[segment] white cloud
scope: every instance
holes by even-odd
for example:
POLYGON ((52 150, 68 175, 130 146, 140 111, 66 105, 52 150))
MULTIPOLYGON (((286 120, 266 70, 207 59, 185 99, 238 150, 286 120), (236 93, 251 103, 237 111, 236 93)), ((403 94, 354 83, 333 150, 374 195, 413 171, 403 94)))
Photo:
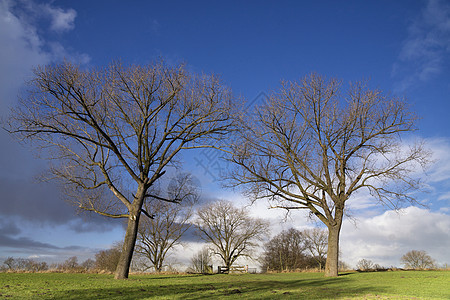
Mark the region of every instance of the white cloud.
POLYGON ((391 211, 387 211, 380 215, 369 218, 359 220, 356 227, 348 221, 344 221, 341 236, 341 245, 342 259, 354 266, 362 258, 370 259, 375 263, 386 266, 401 266, 400 259, 402 255, 411 250, 424 250, 441 264, 450 262, 450 256, 448 250, 450 246, 450 216, 442 212, 432 212, 428 210, 411 206, 399 212, 391 211))
POLYGON ((408 28, 408 36, 404 43, 398 58, 399 60, 394 64, 392 73, 393 77, 399 78, 396 89, 401 92, 418 82, 426 81, 441 73, 443 66, 448 58, 448 54, 450 51, 450 5, 444 1, 436 0, 428 0, 426 6, 420 15, 412 22, 408 28))
POLYGON ((433 139, 427 139, 427 145, 432 152, 432 162, 433 162, 428 171, 430 183, 437 183, 447 181, 450 179, 450 140, 447 138, 437 138, 433 139))
POLYGON ((87 54, 74 53, 68 50, 58 42, 44 39, 39 33, 43 28, 38 31, 37 21, 43 18, 51 17, 51 22, 50 29, 61 31, 69 30, 74 28, 74 21, 76 13, 73 9, 65 10, 47 5, 36 4, 32 1, 25 1, 15 2, 4 0, 0 0, 0 111, 4 114, 8 106, 14 104, 19 89, 30 76, 33 67, 56 61, 60 61, 64 58, 79 63, 88 63, 90 58, 87 54))
POLYGON ((86 64, 90 63, 90 56, 84 53, 72 53, 68 51, 65 47, 58 42, 49 42, 48 45, 54 61, 60 61, 64 60, 64 59, 73 63, 86 64))
POLYGON ((0 102, 0 111, 5 112, 6 107, 14 103, 17 96, 17 91, 31 71, 31 67, 40 64, 47 64, 50 60, 50 54, 42 50, 43 42, 38 35, 35 28, 23 22, 11 12, 9 2, 1 0, 0 5, 0 102))
POLYGON ((51 5, 46 5, 44 10, 48 13, 51 18, 51 24, 50 28, 55 31, 61 31, 59 32, 71 30, 75 28, 75 19, 77 15, 76 11, 73 9, 64 10, 60 8, 56 8, 49 6, 51 5))
POLYGON ((438 200, 450 200, 450 192, 447 192, 438 197, 438 200))

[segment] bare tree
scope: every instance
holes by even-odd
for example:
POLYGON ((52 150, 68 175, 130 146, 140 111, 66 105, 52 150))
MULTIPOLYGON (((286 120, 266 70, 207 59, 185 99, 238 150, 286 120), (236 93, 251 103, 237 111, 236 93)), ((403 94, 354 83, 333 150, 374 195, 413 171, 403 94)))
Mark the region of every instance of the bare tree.
POLYGON ((312 229, 306 229, 302 231, 304 237, 306 241, 306 246, 308 250, 314 259, 318 263, 320 271, 322 269, 322 265, 326 262, 327 244, 328 246, 327 239, 327 234, 326 230, 318 228, 314 228, 312 229))
POLYGON ((198 216, 197 227, 203 240, 211 244, 213 253, 221 258, 225 266, 229 269, 238 257, 244 256, 251 257, 252 252, 264 235, 268 234, 268 223, 260 219, 251 218, 245 208, 235 208, 230 201, 220 200, 200 208, 197 212, 198 216))
POLYGON ((373 269, 375 268, 374 263, 370 260, 366 259, 362 259, 358 261, 357 266, 356 266, 358 270, 364 271, 368 271, 373 269))
POLYGON ((152 264, 146 268, 152 267, 156 272, 160 272, 164 266, 164 262, 169 251, 176 246, 180 244, 180 239, 185 232, 191 227, 190 219, 193 213, 193 207, 198 201, 199 194, 198 187, 194 182, 191 174, 181 174, 173 179, 169 185, 167 199, 179 202, 173 203, 158 200, 162 197, 160 192, 156 192, 154 197, 147 199, 143 206, 145 210, 153 212, 151 218, 142 218, 139 227, 136 247, 135 251, 140 254, 146 257, 152 264))
POLYGON ((420 250, 422 251, 416 250, 411 250, 402 256, 401 259, 402 262, 405 266, 405 268, 414 269, 426 269, 433 268, 435 267, 435 263, 433 259, 425 252, 427 251, 420 250))
POLYGON ((339 237, 347 201, 358 191, 366 189, 376 201, 397 208, 404 201, 415 202, 410 192, 418 187, 419 181, 411 176, 416 163, 424 164, 428 155, 421 144, 405 147, 399 137, 403 133, 407 133, 415 130, 416 116, 410 112, 406 100, 386 95, 378 90, 369 89, 363 81, 352 84, 345 94, 341 92, 341 82, 335 79, 328 80, 321 76, 313 74, 295 82, 283 82, 280 89, 271 93, 266 103, 258 107, 255 117, 243 119, 240 137, 230 151, 233 155, 230 159, 238 167, 232 172, 233 185, 245 185, 250 196, 256 199, 267 198, 273 201, 275 207, 291 210, 306 209, 328 227, 328 246, 325 276, 338 276, 339 237))
POLYGON ((123 248, 121 243, 116 243, 111 248, 106 250, 102 250, 95 254, 95 268, 99 270, 103 270, 113 272, 117 269, 117 265, 118 265, 121 255, 122 248, 123 248))
POLYGON ((231 117, 233 108, 231 104, 232 96, 230 90, 222 85, 216 76, 190 74, 182 65, 171 67, 161 62, 143 66, 127 66, 117 63, 98 69, 84 69, 66 62, 61 64, 35 68, 29 92, 12 112, 8 130, 21 138, 32 140, 38 145, 51 150, 49 157, 59 163, 52 170, 53 175, 65 183, 79 208, 113 218, 127 218, 128 222, 121 256, 115 275, 116 279, 127 278, 134 248, 141 213, 152 215, 141 208, 148 195, 147 191, 165 174, 167 167, 175 164, 180 151, 203 147, 212 147, 211 139, 219 139, 229 132, 232 124, 231 117))
POLYGON ((307 243, 301 231, 291 228, 289 230, 283 231, 274 237, 263 246, 265 250, 263 254, 262 261, 263 269, 267 270, 290 271, 297 269, 305 268, 309 266, 310 260, 306 253, 307 243))
POLYGON ((8 270, 19 271, 26 271, 37 272, 41 271, 48 270, 48 266, 46 262, 38 262, 28 258, 18 258, 8 257, 3 263, 7 266, 8 270))
POLYGON ((3 263, 7 266, 8 270, 14 270, 16 266, 16 263, 14 258, 12 257, 7 257, 9 258, 5 259, 3 263))
POLYGON ((202 249, 192 256, 191 260, 191 267, 194 272, 206 274, 207 273, 211 273, 212 271, 211 265, 212 265, 211 257, 211 253, 207 246, 202 249))
POLYGON ((80 267, 78 263, 78 257, 76 256, 74 256, 69 258, 62 263, 58 264, 58 269, 68 271, 75 271, 80 267))
POLYGON ((84 269, 86 271, 90 271, 94 269, 95 268, 95 264, 96 264, 94 260, 92 259, 89 259, 85 260, 82 264, 81 262, 80 267, 84 269))

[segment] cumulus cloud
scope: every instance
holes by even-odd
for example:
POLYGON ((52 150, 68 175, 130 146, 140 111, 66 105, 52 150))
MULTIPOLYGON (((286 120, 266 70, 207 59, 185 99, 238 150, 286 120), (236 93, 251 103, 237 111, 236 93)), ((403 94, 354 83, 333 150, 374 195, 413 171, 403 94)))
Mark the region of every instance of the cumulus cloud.
POLYGON ((384 266, 400 266, 400 259, 402 255, 411 250, 425 250, 435 259, 441 264, 450 262, 450 257, 448 251, 450 244, 450 216, 446 214, 425 209, 411 206, 404 209, 398 212, 394 211, 387 211, 380 215, 360 220, 356 226, 347 221, 344 222, 341 237, 341 250, 343 260, 355 266, 359 260, 365 258, 384 266))
POLYGON ((45 39, 41 33, 46 31, 46 27, 38 26, 40 21, 50 18, 51 20, 48 30, 66 31, 74 28, 74 20, 76 16, 76 12, 72 9, 66 10, 48 5, 37 4, 32 1, 19 1, 15 2, 6 0, 0 0, 0 112, 3 117, 7 112, 7 108, 14 104, 17 97, 18 91, 23 85, 26 80, 30 79, 32 68, 38 65, 43 65, 51 62, 60 61, 64 58, 71 61, 84 64, 89 62, 90 58, 87 54, 70 51, 60 43, 54 40, 45 39))
POLYGON ((439 0, 428 0, 426 6, 418 17, 412 22, 408 28, 408 36, 404 42, 397 62, 394 64, 392 73, 393 77, 399 79, 396 89, 400 92, 419 82, 427 81, 441 73, 443 67, 448 61, 448 55, 450 51, 450 5, 446 2, 439 0))
MULTIPOLYGON (((31 71, 33 67, 58 61, 64 58, 83 63, 88 63, 89 55, 70 52, 61 44, 44 37, 42 33, 48 30, 54 30, 65 31, 73 28, 76 14, 72 9, 66 10, 50 5, 37 3, 28 0, 16 1, 0 0, 0 118, 6 118, 9 112, 9 107, 15 105, 17 97, 26 80, 31 79, 31 71), (50 18, 50 25, 47 29, 44 21, 50 18)), ((71 221, 77 218, 72 207, 62 201, 56 186, 51 184, 37 183, 34 178, 46 168, 46 162, 36 159, 29 149, 24 148, 11 138, 4 130, 0 129, 0 184, 0 203, 1 207, 0 216, 13 216, 26 220, 31 220, 38 223, 63 224, 71 221)), ((19 242, 27 242, 25 239, 19 242)))
POLYGON ((17 96, 18 89, 21 87, 25 79, 29 76, 32 66, 49 63, 51 55, 42 49, 44 43, 37 33, 35 28, 21 21, 18 16, 13 14, 8 1, 1 1, 0 4, 0 111, 3 116, 7 112, 7 107, 13 104, 17 96))

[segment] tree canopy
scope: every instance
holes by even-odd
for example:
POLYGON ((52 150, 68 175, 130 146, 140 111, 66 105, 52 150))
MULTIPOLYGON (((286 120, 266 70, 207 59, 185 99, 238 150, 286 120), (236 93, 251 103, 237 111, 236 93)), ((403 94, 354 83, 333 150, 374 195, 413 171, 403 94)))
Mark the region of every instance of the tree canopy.
POLYGON ((45 155, 53 161, 52 174, 66 185, 66 190, 79 208, 114 218, 128 218, 128 225, 115 278, 127 278, 141 213, 152 215, 141 208, 145 199, 150 196, 147 192, 165 173, 167 168, 179 163, 179 153, 184 150, 205 147, 213 147, 211 140, 221 140, 233 127, 232 113, 236 109, 230 89, 222 85, 218 77, 214 75, 199 75, 188 72, 183 65, 170 66, 161 61, 145 65, 125 65, 116 61, 105 67, 85 69, 68 62, 36 68, 27 93, 21 99, 17 108, 13 109, 9 123, 9 131, 20 138, 33 141, 35 145, 46 149, 45 155))
POLYGON ((273 206, 289 210, 306 209, 328 227, 328 249, 326 267, 326 276, 337 276, 338 268, 339 236, 347 202, 357 191, 368 190, 374 200, 394 208, 399 208, 403 202, 415 202, 412 192, 419 187, 420 181, 413 176, 417 165, 423 165, 427 162, 428 154, 421 143, 408 146, 401 140, 401 135, 415 130, 416 116, 410 109, 406 99, 386 94, 377 89, 370 89, 365 81, 353 82, 345 91, 340 80, 326 78, 317 74, 312 74, 297 81, 283 81, 280 88, 269 93, 267 102, 258 106, 254 116, 242 119, 240 136, 232 146, 230 159, 236 166, 231 175, 233 184, 242 186, 253 199, 265 198, 272 201, 273 206))

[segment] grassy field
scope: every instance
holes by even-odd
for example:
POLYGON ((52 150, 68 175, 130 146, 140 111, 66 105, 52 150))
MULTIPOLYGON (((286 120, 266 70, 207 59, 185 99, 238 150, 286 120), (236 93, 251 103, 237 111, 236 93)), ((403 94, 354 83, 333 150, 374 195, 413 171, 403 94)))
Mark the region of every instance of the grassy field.
POLYGON ((345 273, 336 278, 325 278, 319 273, 252 274, 233 275, 133 275, 127 280, 118 281, 113 279, 113 275, 46 273, 37 274, 29 273, 24 274, 6 273, 0 273, 0 299, 207 299, 233 299, 237 298, 250 299, 405 299, 450 299, 450 271, 396 271, 394 272, 353 273, 345 273))

